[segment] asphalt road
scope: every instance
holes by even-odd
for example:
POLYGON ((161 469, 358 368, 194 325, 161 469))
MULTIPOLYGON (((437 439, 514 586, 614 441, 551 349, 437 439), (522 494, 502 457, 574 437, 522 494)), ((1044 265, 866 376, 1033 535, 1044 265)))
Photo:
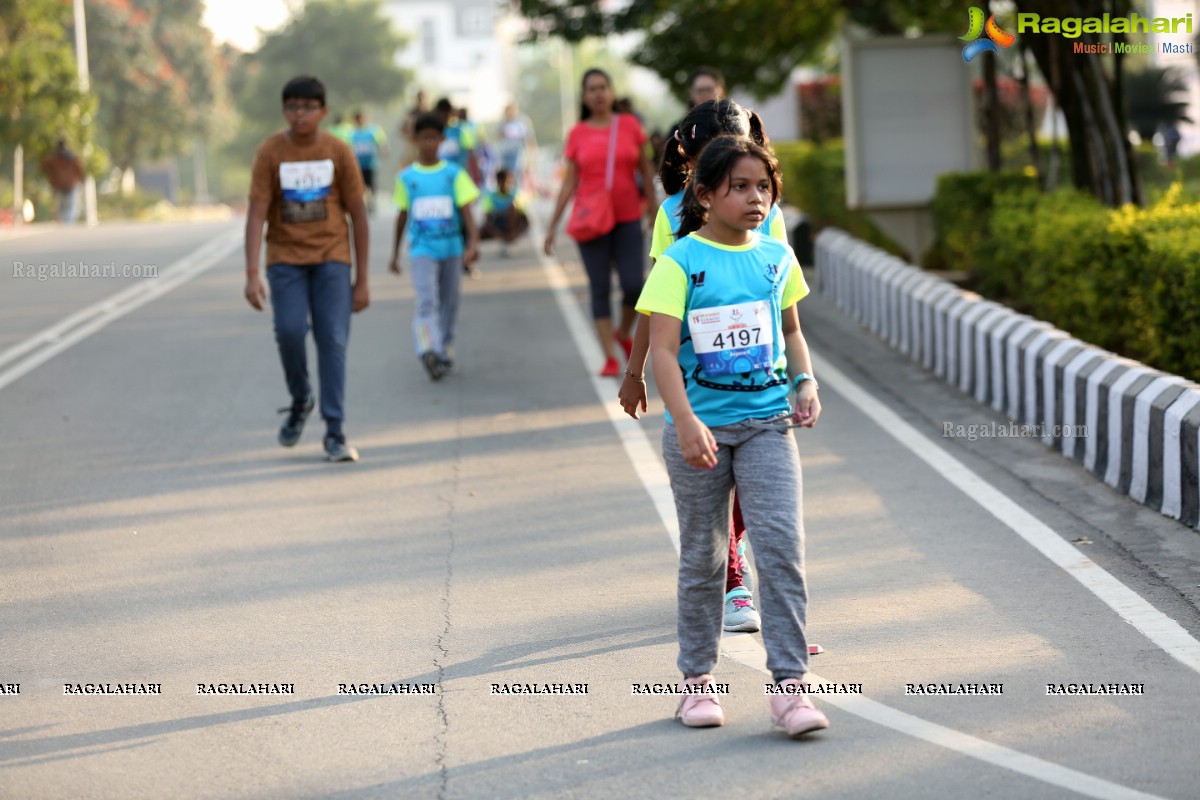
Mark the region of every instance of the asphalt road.
POLYGON ((431 384, 411 350, 412 289, 385 271, 391 220, 374 221, 372 307, 354 319, 350 343, 347 435, 364 456, 358 465, 323 462, 317 416, 293 451, 276 445, 277 409, 287 401, 267 313, 253 313, 241 298, 240 222, 55 228, 0 243, 0 690, 0 798, 953 797, 1199 797, 1200 535, 1122 498, 1033 440, 944 438, 945 426, 999 419, 890 351, 813 295, 800 310, 818 365, 825 411, 818 429, 798 433, 804 465, 811 637, 827 649, 811 663, 822 683, 862 691, 817 698, 832 728, 797 742, 769 729, 759 636, 731 635, 716 678, 730 684, 725 728, 689 731, 673 720, 673 697, 633 694, 633 684, 675 682, 675 553, 658 449, 661 402, 640 423, 620 419, 615 382, 592 377, 599 364, 580 306, 585 284, 568 239, 559 248, 566 265, 544 263, 527 241, 507 258, 486 246, 482 278, 466 283, 456 374, 431 384), (157 265, 158 278, 20 278, 14 265, 76 262, 157 265), (1138 685, 1140 695, 1048 695, 1048 685, 1138 685), (586 686, 586 694, 496 694, 524 684, 586 686), (928 694, 963 684, 1003 685, 1000 694, 928 694), (156 694, 87 694, 87 684, 156 689, 156 694), (964 480, 999 493, 1012 507, 963 493, 964 480), (1091 589, 1099 569, 1130 595, 1091 589), (396 689, 394 694, 344 693, 363 684, 396 689), (221 684, 267 689, 265 693, 219 693, 221 684), (1064 567, 1044 554, 1065 547, 1069 560, 1064 567))

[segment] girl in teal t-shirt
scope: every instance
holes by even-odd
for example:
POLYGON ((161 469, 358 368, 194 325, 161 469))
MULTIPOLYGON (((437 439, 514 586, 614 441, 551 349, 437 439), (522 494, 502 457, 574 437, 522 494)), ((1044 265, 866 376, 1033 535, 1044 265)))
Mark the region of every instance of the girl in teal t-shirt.
POLYGON ((663 435, 663 453, 674 495, 680 530, 678 605, 679 666, 686 686, 676 714, 689 728, 724 724, 724 713, 711 680, 719 656, 729 497, 736 483, 756 558, 763 609, 763 638, 774 683, 769 692, 770 719, 793 737, 828 727, 828 721, 805 694, 802 682, 809 664, 805 632, 807 597, 803 565, 803 531, 799 456, 790 426, 813 427, 821 411, 808 348, 800 327, 795 303, 808 292, 791 248, 757 232, 779 195, 779 165, 767 149, 741 137, 718 137, 703 150, 684 198, 679 239, 656 261, 636 308, 649 315, 654 375, 670 416, 663 435))
MULTIPOLYGON (((650 257, 655 261, 676 240, 685 189, 696 159, 712 138, 723 135, 744 136, 765 147, 769 145, 760 117, 729 99, 701 102, 690 111, 666 146, 659 172, 660 180, 668 196, 658 210, 652 234, 650 257)), ((726 594, 723 628, 728 631, 756 632, 761 628, 761 620, 755 605, 748 577, 748 564, 745 554, 745 526, 738 501, 735 494, 731 523, 730 546, 726 574, 726 594)), ((618 397, 625 411, 636 419, 647 407, 647 389, 644 376, 649 346, 649 324, 641 317, 632 342, 624 342, 629 348, 629 362, 618 397)), ((767 217, 756 230, 788 244, 782 214, 776 204, 772 204, 767 217)))

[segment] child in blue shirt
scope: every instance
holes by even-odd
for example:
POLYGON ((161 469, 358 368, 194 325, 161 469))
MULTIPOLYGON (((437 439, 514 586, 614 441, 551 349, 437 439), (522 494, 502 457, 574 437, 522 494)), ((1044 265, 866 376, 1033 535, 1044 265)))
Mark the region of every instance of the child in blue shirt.
POLYGON ((668 412, 662 447, 679 518, 678 664, 687 685, 676 714, 689 728, 723 725, 724 713, 717 695, 709 690, 720 647, 731 489, 736 485, 758 568, 767 664, 775 683, 768 692, 771 720, 793 737, 828 727, 828 721, 805 694, 802 681, 807 670, 806 610, 799 456, 790 426, 813 427, 821 412, 807 344, 801 331, 795 304, 809 292, 791 247, 758 232, 779 195, 779 167, 771 152, 745 138, 721 136, 709 143, 701 154, 684 197, 678 240, 657 259, 636 307, 649 315, 654 375, 668 412))
POLYGON ((524 203, 513 185, 513 176, 505 167, 496 171, 497 190, 485 192, 482 203, 482 209, 485 215, 480 234, 481 240, 500 239, 504 247, 503 253, 507 255, 507 246, 525 233, 528 228, 528 220, 523 208, 524 203))
POLYGON ((400 275, 400 248, 408 221, 412 218, 410 251, 413 288, 416 295, 416 313, 413 324, 416 351, 432 380, 439 380, 453 367, 453 346, 461 292, 461 277, 464 267, 472 268, 478 256, 478 229, 468 207, 480 194, 466 170, 438 158, 438 149, 444 138, 444 123, 435 114, 424 114, 414 122, 414 139, 419 159, 396 176, 395 203, 398 209, 390 271, 400 275))

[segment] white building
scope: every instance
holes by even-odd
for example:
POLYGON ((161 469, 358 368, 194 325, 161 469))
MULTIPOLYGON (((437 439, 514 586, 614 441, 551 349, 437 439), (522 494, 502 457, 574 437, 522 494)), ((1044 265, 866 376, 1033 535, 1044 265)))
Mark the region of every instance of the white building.
POLYGON ((468 107, 472 120, 486 122, 500 119, 505 104, 512 98, 517 80, 515 50, 520 20, 510 12, 503 11, 494 0, 385 0, 384 11, 392 20, 395 28, 408 36, 411 42, 398 59, 399 65, 412 70, 415 77, 415 88, 423 89, 431 106, 442 96, 448 96, 455 105, 468 107))

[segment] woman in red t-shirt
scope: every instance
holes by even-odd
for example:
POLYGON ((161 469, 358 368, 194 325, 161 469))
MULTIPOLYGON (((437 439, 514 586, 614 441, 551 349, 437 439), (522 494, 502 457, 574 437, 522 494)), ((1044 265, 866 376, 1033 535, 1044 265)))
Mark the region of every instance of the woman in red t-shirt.
POLYGON ((577 243, 590 281, 592 312, 606 361, 599 375, 616 378, 621 372, 613 340, 623 345, 627 355, 632 344, 631 331, 636 318, 635 305, 643 285, 646 253, 641 222, 643 214, 651 230, 657 209, 654 185, 654 169, 645 154, 646 137, 636 116, 614 112, 614 95, 609 77, 603 70, 592 68, 583 75, 581 120, 569 133, 564 151, 567 169, 544 244, 546 255, 552 254, 557 227, 568 203, 577 192, 582 195, 603 190, 606 177, 610 139, 614 131, 617 137, 614 153, 611 195, 613 200, 615 228, 597 238, 577 243), (622 290, 622 313, 617 331, 613 329, 611 302, 611 274, 615 265, 622 290), (640 169, 646 197, 641 196, 635 176, 640 169))

